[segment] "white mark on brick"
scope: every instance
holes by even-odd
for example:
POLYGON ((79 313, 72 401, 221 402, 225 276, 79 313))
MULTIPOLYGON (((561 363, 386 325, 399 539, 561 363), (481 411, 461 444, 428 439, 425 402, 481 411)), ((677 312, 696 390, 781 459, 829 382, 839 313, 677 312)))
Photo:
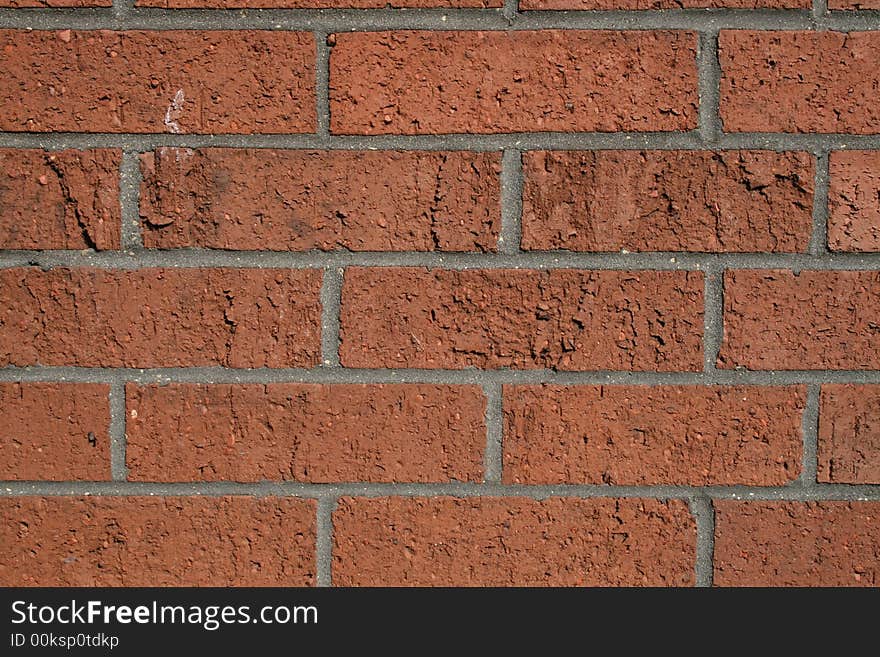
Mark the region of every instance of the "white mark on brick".
POLYGON ((159 147, 159 154, 164 157, 169 153, 173 153, 176 162, 180 162, 187 159, 193 155, 194 153, 193 149, 188 148, 168 147, 159 147))
POLYGON ((181 132, 177 119, 181 116, 185 100, 185 95, 183 90, 179 88, 167 109, 164 120, 164 124, 169 133, 178 134, 181 132))

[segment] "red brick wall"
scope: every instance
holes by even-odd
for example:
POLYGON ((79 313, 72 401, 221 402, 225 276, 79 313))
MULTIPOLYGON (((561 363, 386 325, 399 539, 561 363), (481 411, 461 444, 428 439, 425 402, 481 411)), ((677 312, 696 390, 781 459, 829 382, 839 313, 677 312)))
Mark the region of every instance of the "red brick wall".
POLYGON ((0 0, 0 480, 0 585, 880 585, 880 78, 877 3, 815 0, 91 0, 0 0))

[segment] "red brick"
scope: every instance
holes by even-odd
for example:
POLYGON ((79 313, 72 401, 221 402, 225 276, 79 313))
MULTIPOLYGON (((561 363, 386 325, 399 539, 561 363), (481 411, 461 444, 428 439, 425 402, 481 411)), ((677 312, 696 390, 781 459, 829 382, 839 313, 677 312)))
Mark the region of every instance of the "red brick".
POLYGON ((316 365, 320 359, 320 272, 311 270, 231 269, 152 269, 128 270, 15 268, 0 270, 0 365, 71 365, 93 367, 154 367, 223 365, 233 367, 288 367, 316 365))
POLYGON ((709 386, 568 386, 504 386, 504 480, 508 483, 543 484, 681 485, 781 485, 796 479, 800 474, 802 449, 801 420, 806 394, 805 387, 709 386))
POLYGON ((15 8, 75 8, 98 7, 112 7, 112 0, 0 0, 0 7, 15 8))
POLYGON ((481 481, 483 452, 486 440, 484 421, 486 402, 479 386, 405 385, 324 385, 291 383, 263 385, 198 385, 138 386, 130 383, 127 388, 127 452, 130 480, 161 481, 233 481, 379 482, 424 482, 481 481))
POLYGON ((0 480, 41 480, 62 481, 110 479, 109 419, 109 385, 99 384, 31 383, 0 383, 0 480))
POLYGON ((818 454, 818 481, 828 483, 861 484, 880 484, 880 385, 822 385, 820 403, 818 454))
POLYGON ((494 251, 500 226, 500 154, 455 152, 373 152, 210 149, 191 150, 163 148, 141 157, 143 177, 141 210, 145 246, 162 248, 191 247, 255 250, 346 249, 360 251, 494 251))
POLYGON ((695 272, 624 271, 428 270, 421 268, 347 269, 342 292, 340 359, 347 367, 482 368, 551 368, 563 370, 702 370, 702 274, 695 272))
POLYGON ((360 9, 411 8, 499 8, 503 6, 503 0, 136 0, 135 6, 140 7, 178 8, 259 9, 265 8, 294 9, 310 8, 321 9, 353 8, 360 9))
POLYGON ((686 151, 541 151, 524 154, 523 248, 532 250, 621 251, 770 252, 805 252, 812 229, 813 160, 807 153, 778 153, 767 151, 690 152, 686 151))
POLYGON ((716 505, 715 558, 714 584, 725 586, 880 586, 880 571, 878 559, 880 552, 880 502, 763 502, 719 501, 716 505))
POLYGON ((719 367, 761 370, 841 369, 878 369, 880 365, 880 272, 864 271, 805 271, 798 274, 785 270, 745 270, 726 272, 724 280, 724 337, 719 360, 719 367))
POLYGON ((880 131, 880 106, 876 102, 877 89, 880 84, 880 71, 875 64, 880 46, 880 33, 870 32, 723 31, 719 34, 719 57, 722 70, 720 108, 724 129, 733 132, 806 132, 872 134, 880 131))
POLYGON ((289 498, 206 497, 47 497, 0 498, 0 542, 5 546, 0 557, 0 586, 312 586, 315 572, 315 501, 289 498))
POLYGON ((0 249, 118 249, 120 245, 119 167, 121 154, 119 150, 103 149, 84 151, 56 151, 0 149, 0 249))
POLYGON ((828 0, 828 8, 831 10, 861 10, 880 9, 880 0, 828 0))
POLYGON ((315 44, 311 34, 279 31, 46 31, 0 30, 0 102, 4 107, 0 129, 8 131, 56 132, 215 133, 300 133, 316 130, 315 81, 315 44))
POLYGON ((688 32, 545 31, 481 32, 366 32, 337 34, 330 62, 331 129, 336 134, 413 134, 566 131, 643 131, 686 130, 696 127, 697 111, 696 34, 688 32))
POLYGON ((694 582, 695 526, 684 502, 629 499, 549 499, 542 501, 518 498, 429 498, 342 498, 334 515, 333 584, 345 586, 630 586, 690 585, 694 582))
POLYGON ((812 7, 810 0, 520 0, 519 5, 519 10, 656 10, 706 8, 742 9, 807 9, 812 7))
POLYGON ((838 151, 830 153, 829 170, 830 176, 828 234, 828 245, 831 250, 840 251, 875 252, 880 251, 880 151, 838 151))

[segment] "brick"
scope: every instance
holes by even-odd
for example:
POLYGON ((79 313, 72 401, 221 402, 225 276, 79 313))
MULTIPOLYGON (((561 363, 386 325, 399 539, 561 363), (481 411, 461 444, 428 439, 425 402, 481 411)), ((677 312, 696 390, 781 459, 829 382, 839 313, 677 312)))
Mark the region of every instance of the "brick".
POLYGON ((315 501, 290 498, 204 497, 19 497, 0 497, 0 541, 5 547, 0 556, 0 586, 303 586, 315 583, 315 501))
POLYGON ((0 383, 0 480, 49 481, 110 480, 109 415, 109 386, 103 384, 27 383, 0 383))
POLYGON ((348 249, 358 251, 492 251, 496 246, 500 221, 500 154, 455 152, 373 152, 210 149, 195 150, 163 148, 140 157, 143 176, 141 212, 145 246, 162 248, 191 247, 256 250, 348 249))
POLYGON ((830 186, 829 193, 828 246, 832 251, 880 252, 880 151, 835 151, 830 154, 829 163, 830 186))
POLYGON ((722 31, 719 36, 719 58, 722 70, 720 94, 720 112, 725 131, 735 132, 843 133, 868 134, 880 133, 880 106, 875 102, 880 75, 876 65, 876 54, 880 46, 880 33, 870 32, 722 31))
POLYGON ((707 485, 784 485, 800 475, 802 445, 801 420, 806 394, 805 387, 711 386, 504 386, 504 482, 515 484, 707 485))
POLYGON ((334 515, 333 584, 347 586, 680 586, 694 583, 695 527, 685 502, 630 499, 569 499, 553 498, 542 501, 519 498, 392 498, 342 498, 334 515))
POLYGON ((306 270, 240 269, 154 269, 126 270, 13 268, 0 271, 0 365, 70 365, 92 367, 156 367, 221 365, 233 367, 289 367, 317 365, 320 351, 320 271, 306 270))
POLYGON ((315 84, 315 44, 311 34, 279 31, 46 31, 0 30, 0 100, 5 110, 0 117, 0 130, 41 132, 162 133, 312 133, 316 127, 315 84))
POLYGON ((564 370, 701 370, 702 304, 703 276, 697 272, 626 271, 428 270, 421 268, 346 269, 342 291, 340 359, 347 367, 482 368, 550 368, 564 370))
POLYGON ((250 9, 276 8, 283 9, 334 9, 341 8, 368 9, 403 8, 499 8, 503 6, 503 0, 136 0, 135 7, 181 8, 206 8, 229 9, 243 8, 250 9))
POLYGON ((479 386, 407 385, 318 385, 314 384, 137 386, 129 383, 126 393, 129 479, 147 481, 293 481, 318 482, 428 482, 481 481, 483 452, 485 445, 485 399, 479 386))
POLYGON ((880 586, 880 569, 877 564, 880 551, 880 502, 750 502, 716 501, 715 561, 714 584, 723 586, 880 586))
POLYGON ((807 9, 812 7, 810 0, 520 0, 519 5, 519 10, 654 10, 708 8, 741 9, 807 9))
POLYGON ((337 34, 330 61, 331 132, 342 134, 411 134, 597 131, 601 132, 685 130, 697 127, 696 34, 687 32, 545 30, 541 31, 444 32, 424 31, 366 32, 337 34))
POLYGON ((0 249, 118 249, 120 244, 119 168, 122 153, 114 149, 99 149, 87 151, 57 151, 0 149, 0 249))
POLYGON ((523 156, 524 182, 522 245, 528 250, 621 251, 770 252, 804 252, 809 244, 812 227, 813 160, 809 154, 760 151, 689 152, 685 151, 536 151, 523 156))
POLYGON ((818 448, 818 481, 825 483, 864 484, 880 484, 880 385, 830 385, 822 385, 820 397, 819 433, 818 448))
POLYGON ((726 272, 724 279, 724 338, 718 363, 721 368, 744 368, 756 370, 849 369, 878 369, 880 365, 880 272, 864 271, 803 271, 798 274, 783 270, 743 270, 726 272))
POLYGON ((0 7, 13 8, 75 8, 98 7, 112 7, 112 0, 0 0, 0 7))
POLYGON ((880 9, 880 0, 829 0, 828 7, 831 10, 863 10, 880 9))

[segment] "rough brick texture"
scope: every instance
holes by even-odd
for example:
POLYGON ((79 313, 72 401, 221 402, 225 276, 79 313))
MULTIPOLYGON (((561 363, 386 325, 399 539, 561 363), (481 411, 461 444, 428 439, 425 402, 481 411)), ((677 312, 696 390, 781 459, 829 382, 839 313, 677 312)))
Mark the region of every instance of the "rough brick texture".
POLYGON ((828 0, 828 8, 832 10, 863 10, 880 9, 880 0, 828 0))
POLYGON ((121 154, 118 150, 100 149, 85 151, 55 151, 0 149, 0 249, 117 249, 120 245, 119 169, 121 154))
POLYGON ((696 370, 702 368, 702 276, 697 272, 539 271, 490 270, 480 271, 429 270, 414 268, 388 269, 347 269, 342 294, 340 359, 347 367, 486 368, 550 368, 564 370, 696 370))
POLYGON ((531 250, 618 251, 805 252, 812 230, 813 163, 809 154, 753 151, 690 152, 682 151, 578 151, 539 152, 527 152, 523 158, 524 180, 522 247, 531 250))
POLYGON ((360 251, 494 251, 500 223, 499 185, 500 161, 499 153, 369 152, 204 149, 196 151, 164 148, 140 157, 143 176, 141 213, 146 247, 193 247, 254 250, 346 249, 360 251), (254 179, 266 182, 255 186, 254 179))
POLYGON ((297 586, 310 585, 314 582, 315 501, 288 498, 206 497, 89 497, 0 498, 0 541, 4 546, 0 560, 0 586, 297 586))
POLYGON ((97 7, 112 7, 112 0, 0 0, 0 7, 11 8, 74 8, 97 7))
POLYGON ((697 126, 696 34, 681 32, 546 31, 481 32, 397 32, 337 34, 330 62, 331 130, 340 134, 418 134, 565 131, 643 131, 686 130, 697 126))
POLYGON ((832 385, 822 385, 819 430, 818 453, 818 479, 822 482, 854 484, 880 484, 880 385, 832 385))
POLYGON ((208 8, 229 9, 238 8, 259 9, 263 8, 296 9, 324 9, 347 8, 361 9, 406 8, 495 8, 503 6, 503 0, 136 0, 135 6, 142 7, 181 8, 208 8))
POLYGON ((880 0, 831 0, 821 18, 812 0, 29 0, 0 0, 0 519, 0 585, 836 585, 880 585, 880 122, 880 0))
POLYGON ((0 383, 0 480, 44 480, 61 481, 110 479, 109 404, 109 386, 100 384, 27 383, 0 383))
POLYGON ((397 385, 313 385, 305 384, 130 386, 126 389, 129 478, 139 481, 234 481, 289 480, 315 482, 422 482, 481 481, 485 436, 485 398, 477 386, 397 385))
POLYGON ((233 269, 158 269, 124 270, 15 268, 0 270, 0 365, 72 365, 92 367, 156 367, 222 365, 234 367, 290 367, 316 365, 319 361, 320 339, 320 272, 309 270, 233 269))
POLYGON ((761 502, 721 501, 716 503, 715 562, 715 584, 726 586, 880 586, 880 502, 761 502))
POLYGON ((798 274, 780 270, 741 270, 726 273, 724 279, 724 338, 718 365, 725 368, 739 367, 758 370, 835 369, 880 369, 880 273, 873 271, 805 271, 798 274))
POLYGON ((704 8, 755 9, 808 9, 812 7, 810 0, 521 0, 518 7, 522 10, 658 10, 704 8))
POLYGON ((781 485, 798 478, 802 451, 801 416, 805 401, 805 387, 589 386, 505 386, 504 477, 508 483, 547 484, 680 485, 781 485))
POLYGON ((830 249, 837 251, 880 252, 880 151, 834 151, 829 156, 830 189, 829 194, 828 245, 830 249))
POLYGON ((311 34, 292 32, 230 31, 128 31, 44 31, 0 30, 0 103, 5 107, 0 117, 0 130, 46 132, 58 131, 161 133, 297 133, 314 131, 316 123, 315 92, 315 44, 311 34))
POLYGON ((876 54, 880 46, 880 32, 808 32, 738 31, 722 30, 719 36, 719 56, 722 69, 720 111, 725 130, 733 132, 806 132, 872 134, 880 132, 880 106, 875 101, 880 79, 880 71, 876 66, 876 54))
POLYGON ((685 585, 693 583, 695 527, 685 502, 630 499, 550 499, 542 501, 515 499, 392 498, 371 499, 343 498, 333 516, 335 544, 333 556, 335 583, 342 585, 383 586, 638 585, 685 585))

